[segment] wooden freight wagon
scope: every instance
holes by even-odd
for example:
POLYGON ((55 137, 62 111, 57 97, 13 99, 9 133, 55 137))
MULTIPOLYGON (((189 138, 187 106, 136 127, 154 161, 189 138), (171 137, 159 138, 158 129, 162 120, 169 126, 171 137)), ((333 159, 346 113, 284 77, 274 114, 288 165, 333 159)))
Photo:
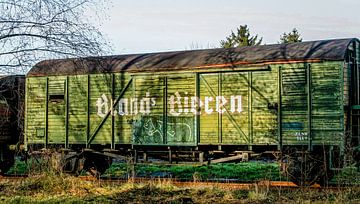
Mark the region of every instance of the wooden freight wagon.
POLYGON ((23 125, 24 120, 23 116, 24 112, 24 96, 25 76, 21 75, 0 76, 0 174, 7 172, 14 163, 15 146, 19 144, 19 141, 23 141, 23 125))
MULTIPOLYGON (((28 148, 61 148, 78 156, 83 155, 89 160, 95 155, 113 156, 132 153, 146 161, 151 154, 155 157, 178 161, 187 154, 196 156, 192 158, 201 161, 219 162, 235 159, 245 159, 252 156, 270 152, 274 154, 280 153, 292 156, 289 169, 290 173, 295 174, 307 158, 326 160, 326 168, 340 166, 344 163, 345 147, 359 145, 359 111, 360 107, 359 90, 359 41, 355 39, 342 39, 258 46, 226 49, 214 49, 83 58, 41 61, 27 74, 26 87, 26 144, 28 148)), ((313 162, 315 166, 323 168, 324 162, 313 162)), ((97 156, 94 163, 104 165, 97 156)))

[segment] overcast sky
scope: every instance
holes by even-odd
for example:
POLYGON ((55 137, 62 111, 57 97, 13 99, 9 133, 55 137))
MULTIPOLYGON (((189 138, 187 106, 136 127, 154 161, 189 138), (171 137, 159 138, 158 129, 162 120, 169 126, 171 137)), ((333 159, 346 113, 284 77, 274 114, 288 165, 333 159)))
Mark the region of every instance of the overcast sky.
POLYGON ((296 27, 305 41, 311 40, 335 38, 360 37, 360 0, 299 0, 295 1, 287 0, 253 0, 249 1, 235 0, 120 0, 114 0, 111 5, 106 11, 108 18, 102 22, 100 29, 113 44, 114 54, 140 53, 215 47, 219 46, 219 41, 223 39, 240 25, 247 24, 251 33, 261 36, 266 44, 277 43, 282 32, 289 32, 296 27))

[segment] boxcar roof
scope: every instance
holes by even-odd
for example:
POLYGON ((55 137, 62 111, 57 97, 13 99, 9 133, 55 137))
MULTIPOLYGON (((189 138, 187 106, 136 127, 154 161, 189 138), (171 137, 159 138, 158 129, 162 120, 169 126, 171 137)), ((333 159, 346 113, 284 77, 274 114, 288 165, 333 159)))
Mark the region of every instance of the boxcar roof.
POLYGON ((150 72, 173 71, 187 70, 194 71, 198 69, 206 69, 217 68, 230 69, 236 66, 270 64, 275 63, 306 62, 326 60, 344 60, 345 54, 349 44, 358 39, 352 38, 350 39, 343 39, 327 40, 303 42, 286 44, 276 44, 223 49, 225 48, 197 50, 167 52, 109 56, 77 58, 50 60, 43 61, 37 64, 29 71, 28 76, 66 75, 87 74, 112 72, 150 72))

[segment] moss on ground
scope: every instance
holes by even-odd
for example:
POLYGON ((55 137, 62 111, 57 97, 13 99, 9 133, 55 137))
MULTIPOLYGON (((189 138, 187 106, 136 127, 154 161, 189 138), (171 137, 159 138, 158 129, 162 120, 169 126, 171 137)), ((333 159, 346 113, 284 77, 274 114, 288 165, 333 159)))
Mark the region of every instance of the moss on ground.
MULTIPOLYGON (((143 164, 137 164, 134 168, 137 176, 144 177, 171 177, 180 179, 195 180, 225 179, 235 179, 243 181, 266 180, 281 180, 281 175, 279 170, 279 166, 277 163, 257 162, 250 162, 246 163, 230 163, 207 165, 198 166, 186 165, 165 165, 143 164)), ((107 171, 104 175, 111 176, 115 175, 118 176, 126 176, 130 174, 131 168, 129 168, 127 164, 121 163, 114 163, 107 171)))
MULTIPOLYGON (((108 170, 106 171, 104 176, 111 177, 121 177, 125 178, 133 176, 132 170, 135 170, 134 175, 140 177, 148 177, 159 178, 157 177, 173 178, 200 181, 198 180, 226 179, 230 180, 235 179, 242 181, 271 180, 289 180, 281 174, 278 163, 272 162, 267 162, 253 161, 255 162, 233 163, 227 163, 207 165, 171 165, 149 164, 138 164, 134 166, 124 163, 114 162, 108 170)), ((26 162, 18 160, 15 160, 15 164, 8 172, 8 174, 38 174, 45 171, 49 171, 48 165, 41 161, 28 160, 27 164, 26 162)), ((354 183, 360 184, 360 172, 358 168, 354 166, 350 166, 345 168, 334 177, 331 181, 333 183, 345 184, 354 183)))

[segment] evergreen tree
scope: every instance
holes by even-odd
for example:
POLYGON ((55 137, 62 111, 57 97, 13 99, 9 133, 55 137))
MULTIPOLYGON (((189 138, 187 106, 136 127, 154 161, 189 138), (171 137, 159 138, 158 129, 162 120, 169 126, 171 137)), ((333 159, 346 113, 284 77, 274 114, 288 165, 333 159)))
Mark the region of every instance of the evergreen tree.
POLYGON ((291 32, 287 33, 284 32, 280 37, 280 42, 278 42, 282 44, 287 43, 302 42, 302 38, 300 38, 300 34, 299 34, 297 29, 295 27, 291 32))
POLYGON ((227 38, 226 36, 226 40, 221 40, 220 43, 221 47, 226 48, 235 47, 252 46, 256 45, 260 45, 262 41, 262 36, 259 40, 258 37, 258 35, 252 36, 251 35, 249 29, 247 25, 240 25, 239 29, 238 27, 236 33, 233 31, 231 31, 231 33, 227 38))

